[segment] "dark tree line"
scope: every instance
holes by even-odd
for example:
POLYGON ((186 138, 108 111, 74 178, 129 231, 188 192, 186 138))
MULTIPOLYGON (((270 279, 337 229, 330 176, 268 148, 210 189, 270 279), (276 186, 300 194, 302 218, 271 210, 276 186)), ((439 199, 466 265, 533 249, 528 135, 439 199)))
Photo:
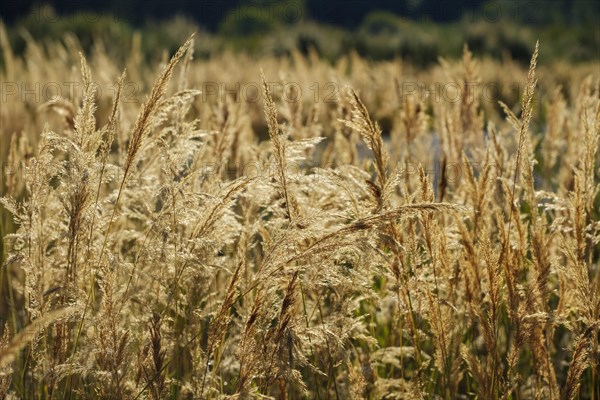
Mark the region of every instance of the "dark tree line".
POLYGON ((60 16, 73 15, 80 12, 88 12, 112 16, 116 19, 134 24, 142 24, 147 18, 162 19, 179 14, 189 16, 210 30, 216 30, 223 19, 233 12, 237 12, 253 18, 259 14, 275 18, 294 20, 301 18, 308 18, 321 22, 338 25, 351 29, 356 27, 368 13, 377 10, 387 11, 414 20, 429 20, 435 22, 446 22, 455 21, 461 18, 496 18, 500 13, 502 17, 510 17, 521 23, 542 24, 571 24, 592 23, 598 20, 600 13, 600 0, 447 0, 443 1, 435 0, 286 0, 284 8, 280 7, 280 1, 272 0, 107 0, 103 1, 89 0, 5 0, 0 3, 0 16, 9 24, 27 15, 36 5, 47 4, 52 6, 60 16), (273 15, 278 13, 286 15, 273 15))

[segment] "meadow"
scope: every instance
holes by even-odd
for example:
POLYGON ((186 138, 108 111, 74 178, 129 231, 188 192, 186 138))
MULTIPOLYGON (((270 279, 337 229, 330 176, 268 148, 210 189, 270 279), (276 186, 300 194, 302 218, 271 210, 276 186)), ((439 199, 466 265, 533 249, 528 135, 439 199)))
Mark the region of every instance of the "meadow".
POLYGON ((191 37, 176 51, 148 64, 135 35, 122 62, 108 55, 109 44, 98 40, 86 53, 75 35, 41 43, 25 35, 25 52, 18 56, 10 46, 5 26, 0 25, 2 55, 0 123, 2 275, 0 290, 0 399, 599 399, 600 264, 600 79, 597 62, 537 61, 551 43, 532 44, 529 66, 504 58, 475 57, 466 45, 461 59, 444 59, 424 69, 399 59, 372 61, 352 52, 331 62, 312 50, 261 56, 227 52, 205 59, 193 58, 198 37, 191 37))

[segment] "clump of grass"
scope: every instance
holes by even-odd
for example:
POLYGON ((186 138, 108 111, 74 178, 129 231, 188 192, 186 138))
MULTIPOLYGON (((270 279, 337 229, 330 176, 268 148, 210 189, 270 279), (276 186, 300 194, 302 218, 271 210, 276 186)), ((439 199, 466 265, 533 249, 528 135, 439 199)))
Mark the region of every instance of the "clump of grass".
POLYGON ((537 44, 528 71, 475 59, 466 46, 460 63, 444 62, 419 76, 430 83, 442 76, 467 95, 455 102, 445 97, 403 93, 403 72, 391 63, 367 63, 356 54, 332 66, 315 55, 292 54, 293 60, 262 58, 262 69, 239 67, 251 61, 242 55, 194 62, 192 37, 156 71, 133 53, 126 74, 100 50, 88 59, 80 55, 75 41, 66 48, 50 44, 44 53, 34 41, 29 44, 29 59, 10 57, 11 67, 1 72, 2 79, 68 79, 65 57, 79 65, 82 92, 29 107, 16 100, 8 105, 22 121, 3 122, 1 136, 12 138, 4 159, 23 174, 7 174, 2 187, 2 327, 0 365, 0 396, 11 398, 185 399, 190 398, 456 398, 476 395, 481 398, 598 398, 598 333, 600 326, 600 297, 598 291, 600 98, 596 75, 584 79, 575 70, 562 90, 537 64, 537 44), (517 101, 489 105, 475 83, 505 79, 502 67, 512 68, 525 86, 517 101), (207 98, 201 83, 211 77, 230 83, 240 77, 257 80, 261 102, 230 95, 207 98), (312 97, 293 102, 265 77, 297 83, 304 93, 316 94, 314 82, 338 82, 329 104, 312 97), (148 95, 142 104, 129 101, 132 76, 148 95), (111 97, 99 91, 93 80, 101 76, 115 84, 111 97), (540 128, 537 104, 547 104, 547 129, 540 128), (48 76, 34 66, 46 62, 48 76), (168 85, 174 73, 178 84, 168 85))

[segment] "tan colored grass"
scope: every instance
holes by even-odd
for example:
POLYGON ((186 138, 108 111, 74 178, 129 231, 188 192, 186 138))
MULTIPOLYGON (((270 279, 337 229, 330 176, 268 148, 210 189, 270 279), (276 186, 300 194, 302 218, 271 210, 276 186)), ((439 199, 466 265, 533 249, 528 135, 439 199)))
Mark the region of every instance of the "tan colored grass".
POLYGON ((125 70, 100 51, 84 58, 75 40, 43 46, 29 40, 25 59, 13 56, 0 25, 0 42, 8 64, 0 73, 2 81, 81 81, 80 91, 53 99, 11 99, 1 111, 2 158, 20 172, 3 177, 2 226, 6 257, 2 267, 2 335, 0 362, 0 395, 10 398, 157 399, 277 398, 397 399, 414 398, 598 398, 598 335, 600 326, 599 259, 599 179, 600 99, 597 72, 589 66, 575 66, 558 81, 549 66, 537 65, 537 44, 529 68, 477 58, 465 47, 462 59, 419 72, 400 62, 370 63, 354 54, 331 65, 315 56, 256 60, 228 53, 211 60, 193 60, 193 38, 159 66, 141 64, 140 54, 132 54, 125 70), (441 95, 403 92, 410 83, 451 83, 468 95, 455 102, 441 95), (483 83, 520 84, 519 97, 502 92, 503 103, 485 101, 483 83), (235 83, 255 83, 256 97, 211 92, 207 82, 223 83, 231 91, 235 83), (303 95, 292 103, 276 83, 297 84, 303 95), (115 85, 113 91, 99 90, 96 83, 115 85))

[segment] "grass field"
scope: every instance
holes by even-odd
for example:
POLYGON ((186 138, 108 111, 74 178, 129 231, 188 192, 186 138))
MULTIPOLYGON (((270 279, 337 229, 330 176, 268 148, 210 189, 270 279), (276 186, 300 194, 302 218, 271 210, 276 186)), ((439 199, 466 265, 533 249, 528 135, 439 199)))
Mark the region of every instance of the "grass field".
POLYGON ((313 53, 263 57, 225 52, 212 58, 194 60, 194 37, 156 64, 146 63, 136 38, 122 63, 113 59, 99 42, 86 54, 75 36, 42 44, 30 38, 21 57, 14 54, 4 26, 0 26, 2 52, 0 128, 2 170, 0 232, 2 243, 0 398, 45 399, 414 399, 599 399, 600 260, 600 79, 597 63, 536 62, 549 43, 536 44, 529 68, 509 59, 475 58, 465 45, 462 60, 443 59, 426 69, 399 60, 369 61, 352 52, 332 62, 313 53))

